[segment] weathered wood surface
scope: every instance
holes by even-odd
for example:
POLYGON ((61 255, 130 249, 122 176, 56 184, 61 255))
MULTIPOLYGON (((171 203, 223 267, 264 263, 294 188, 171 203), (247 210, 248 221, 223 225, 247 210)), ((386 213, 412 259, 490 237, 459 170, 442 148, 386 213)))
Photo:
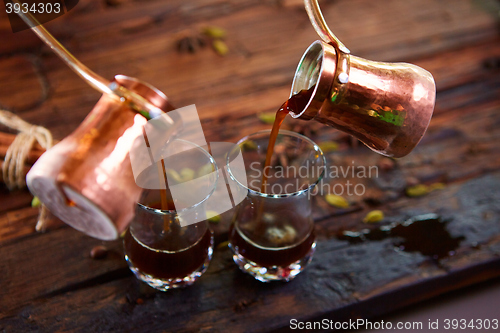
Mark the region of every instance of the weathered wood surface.
MULTIPOLYGON (((104 244, 111 250, 103 261, 89 258, 90 249, 101 242, 63 226, 42 234, 34 232, 37 211, 29 207, 32 198, 26 190, 10 192, 0 186, 0 328, 9 331, 121 331, 147 328, 152 331, 253 331, 286 330, 290 319, 324 319, 369 318, 463 286, 500 276, 500 149, 496 146, 500 137, 500 36, 498 28, 498 3, 492 0, 402 1, 322 1, 326 18, 337 35, 357 55, 375 60, 414 62, 432 72, 438 88, 436 112, 426 137, 412 154, 397 161, 394 170, 380 171, 376 179, 326 179, 328 185, 351 180, 366 187, 366 194, 349 197, 351 208, 343 210, 328 206, 321 196, 314 197, 314 215, 319 238, 318 250, 310 267, 289 284, 262 284, 238 271, 227 248, 218 248, 207 273, 191 288, 165 293, 156 292, 133 279, 123 259, 120 240, 104 244), (451 236, 462 239, 454 255, 436 260, 417 252, 395 251, 396 238, 354 243, 338 239, 344 230, 376 229, 380 226, 361 223, 370 209, 382 209, 386 215, 383 225, 425 213, 435 213, 447 220, 446 229, 451 236), (445 183, 445 188, 415 199, 404 195, 405 188, 416 180, 424 184, 445 183)), ((138 77, 162 89, 178 107, 196 103, 208 141, 235 141, 242 136, 270 126, 260 122, 255 114, 275 110, 287 97, 296 64, 307 46, 316 38, 299 1, 224 1, 206 0, 180 1, 81 1, 70 13, 46 25, 72 52, 90 67, 107 78, 119 73, 138 77), (220 58, 209 46, 194 54, 177 53, 176 39, 207 25, 217 25, 228 30, 229 55, 220 58)), ((100 97, 76 77, 28 31, 12 35, 4 14, 0 14, 0 106, 13 110, 28 121, 48 127, 59 140, 74 130, 100 97)), ((334 130, 315 124, 287 120, 286 127, 307 132, 317 142, 335 139, 340 143, 340 151, 327 154, 330 166, 379 165, 381 158, 362 146, 354 147, 349 139, 334 130)), ((214 227, 218 243, 226 240, 231 211, 214 227)))

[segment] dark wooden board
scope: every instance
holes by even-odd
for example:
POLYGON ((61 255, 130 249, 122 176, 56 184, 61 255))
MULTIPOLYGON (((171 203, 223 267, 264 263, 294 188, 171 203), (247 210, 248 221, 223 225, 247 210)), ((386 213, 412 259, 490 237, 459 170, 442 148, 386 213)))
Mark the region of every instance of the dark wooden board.
MULTIPOLYGON (((438 90, 436 111, 427 134, 415 151, 372 179, 325 179, 327 185, 352 180, 367 188, 363 195, 349 197, 351 208, 339 209, 329 206, 321 196, 314 197, 314 214, 319 245, 311 266, 291 283, 262 284, 238 271, 226 246, 217 248, 208 271, 193 287, 166 293, 157 292, 135 280, 125 264, 120 241, 102 243, 63 225, 44 233, 34 232, 38 211, 29 207, 32 198, 26 190, 10 192, 0 185, 0 329, 11 331, 127 331, 147 328, 151 331, 285 331, 291 318, 306 320, 323 319, 371 318, 460 287, 500 276, 500 149, 496 146, 500 136, 500 38, 494 0, 400 1, 339 0, 321 2, 333 30, 356 55, 376 60, 413 62, 434 73, 438 90), (460 242, 453 255, 434 260, 418 251, 400 251, 396 237, 357 243, 339 239, 345 231, 372 230, 428 212, 439 215, 446 222, 445 231, 460 242), (416 180, 424 184, 443 183, 446 187, 419 198, 407 198, 404 189, 416 180), (382 209, 387 217, 380 224, 366 225, 361 220, 372 209, 382 209), (106 259, 92 260, 88 252, 99 243, 110 248, 106 259)), ((73 11, 46 25, 84 63, 108 78, 118 73, 136 76, 160 88, 179 106, 196 103, 208 141, 235 141, 242 136, 270 126, 259 121, 255 114, 273 111, 287 98, 296 64, 307 46, 316 39, 300 1, 224 1, 206 0, 180 1, 81 1, 73 11), (210 24, 227 28, 228 55, 220 58, 209 46, 194 54, 179 54, 176 48, 176 39, 210 24)), ((81 81, 27 31, 15 35, 10 33, 4 13, 0 15, 0 105, 11 109, 30 122, 48 127, 58 140, 73 131, 100 97, 81 81)), ((306 132, 317 142, 336 140, 340 145, 339 151, 328 154, 329 166, 375 166, 382 158, 335 130, 313 123, 287 120, 285 128, 306 132)), ((225 213, 220 223, 214 226, 217 244, 226 240, 232 212, 225 213)), ((426 233, 414 235, 425 241, 426 233)))
MULTIPOLYGON (((213 331, 228 329, 239 331, 287 328, 290 319, 325 318, 345 319, 377 315, 437 294, 500 275, 500 236, 491 238, 490 234, 500 234, 498 198, 500 194, 500 174, 497 173, 447 187, 440 196, 432 195, 421 199, 420 205, 428 207, 440 197, 451 196, 455 193, 461 204, 453 210, 445 213, 451 222, 446 226, 450 231, 467 237, 454 256, 435 261, 417 252, 395 251, 395 239, 391 238, 352 245, 334 238, 319 242, 317 252, 311 266, 292 283, 262 284, 238 271, 232 262, 228 248, 217 249, 207 273, 191 288, 164 293, 156 292, 134 280, 113 252, 105 261, 96 261, 85 257, 85 248, 94 242, 69 229, 65 230, 67 242, 50 242, 51 253, 57 253, 66 248, 66 253, 52 259, 60 263, 56 268, 35 275, 41 282, 30 288, 32 300, 22 307, 3 312, 2 324, 7 331, 16 328, 47 331, 82 330, 111 330, 138 329, 146 326, 153 330, 191 331, 199 329, 213 331), (479 225, 482 231, 475 234, 462 231, 479 225), (85 274, 85 283, 74 283, 85 274), (80 272, 77 266, 86 267, 88 271, 80 272), (495 214, 485 218, 486 211, 495 214), (109 270, 105 274, 102 270, 104 265, 109 270), (56 285, 64 280, 67 286, 56 285)), ((25 263, 15 275, 12 269, 6 273, 15 281, 28 272, 30 261, 42 260, 44 248, 35 240, 30 239, 23 242, 30 244, 31 252, 25 252, 25 263)), ((16 299, 13 303, 21 304, 22 295, 2 295, 3 306, 9 308, 9 300, 16 299)), ((62 230, 50 233, 53 239, 60 239, 62 230)), ((403 214, 392 217, 397 220, 403 220, 408 216, 403 214)), ((417 235, 424 241, 426 235, 417 235)))

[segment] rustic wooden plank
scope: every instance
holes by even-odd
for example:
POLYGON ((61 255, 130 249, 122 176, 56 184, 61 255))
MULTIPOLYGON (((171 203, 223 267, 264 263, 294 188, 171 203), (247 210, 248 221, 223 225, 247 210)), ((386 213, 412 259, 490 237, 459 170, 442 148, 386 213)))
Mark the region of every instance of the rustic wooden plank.
POLYGON ((0 64, 0 82, 10 83, 4 85, 0 92, 0 109, 21 110, 31 109, 38 106, 44 102, 48 91, 48 87, 45 78, 41 72, 39 58, 28 54, 23 54, 1 59, 0 64))
MULTIPOLYGON (((194 287, 165 294, 153 292, 131 278, 122 257, 120 242, 105 244, 112 250, 103 262, 88 258, 89 249, 99 243, 67 227, 45 234, 32 234, 36 211, 28 207, 31 197, 26 190, 10 194, 0 188, 0 266, 5 274, 0 279, 3 289, 0 293, 0 329, 52 331, 61 330, 128 330, 147 327, 158 330, 179 331, 233 329, 237 331, 282 329, 290 318, 336 318, 378 315, 390 310, 443 292, 498 275, 499 239, 490 237, 498 233, 499 207, 491 198, 498 197, 497 174, 500 162, 496 141, 499 137, 498 68, 484 64, 500 56, 496 18, 472 1, 464 0, 389 1, 382 4, 363 0, 322 2, 328 22, 354 54, 376 60, 411 61, 431 71, 436 78, 439 92, 436 113, 427 136, 414 153, 398 161, 395 169, 380 175, 380 179, 362 181, 372 193, 351 198, 353 209, 344 211, 329 207, 320 197, 316 198, 315 215, 320 242, 313 265, 290 284, 263 285, 240 273, 232 262, 228 251, 219 249, 206 275, 194 287), (335 239, 344 230, 357 231, 367 227, 360 220, 372 208, 383 209, 387 217, 384 223, 401 221, 415 214, 434 212, 452 220, 447 225, 448 232, 465 238, 454 256, 436 262, 418 253, 403 254, 393 250, 393 239, 352 244, 335 239), (424 183, 445 182, 448 187, 420 198, 406 198, 403 193, 410 176, 424 183)), ((297 61, 305 49, 316 37, 301 6, 255 1, 192 0, 188 3, 177 1, 126 2, 109 8, 104 2, 82 1, 72 12, 47 25, 71 51, 92 68, 107 77, 120 73, 136 76, 164 90, 178 106, 196 103, 209 141, 234 141, 243 135, 268 127, 257 120, 255 113, 275 110, 287 96, 297 61), (213 24, 228 29, 229 56, 219 57, 208 47, 195 54, 178 54, 175 47, 176 38, 187 30, 195 31, 204 24, 213 24)), ((100 96, 84 84, 33 38, 24 38, 30 31, 6 38, 5 16, 0 16, 1 59, 0 102, 24 109, 37 95, 36 78, 18 52, 29 51, 39 59, 50 88, 49 98, 41 106, 18 113, 26 120, 49 127, 58 139, 73 131, 100 96), (19 89, 25 83, 30 89, 19 89)), ((330 163, 347 166, 352 160, 361 165, 377 165, 380 158, 363 147, 354 149, 333 129, 307 124, 317 130, 313 138, 317 142, 334 139, 342 140, 340 151, 329 156, 330 163)), ((215 227, 218 242, 225 240, 230 213, 215 227)), ((289 121, 288 128, 296 125, 289 121)))
MULTIPOLYGON (((240 120, 240 124, 244 124, 246 129, 252 128, 251 130, 262 128, 266 125, 261 124, 253 118, 253 124, 256 126, 249 125, 248 120, 246 119, 239 119, 238 117, 243 114, 239 109, 243 108, 247 112, 249 116, 255 113, 254 101, 257 100, 263 102, 258 105, 267 111, 272 109, 283 99, 276 96, 286 96, 288 93, 287 88, 279 89, 283 92, 278 94, 274 91, 268 91, 263 94, 250 95, 246 100, 241 98, 240 96, 232 97, 229 103, 223 103, 222 105, 214 104, 213 110, 218 109, 223 110, 222 112, 218 111, 204 112, 209 113, 214 117, 225 118, 219 125, 227 129, 226 123, 228 122, 240 120), (228 113, 228 110, 232 110, 233 113, 237 113, 237 118, 231 115, 227 116, 223 116, 224 113, 228 113), (266 101, 269 106, 266 106, 266 101)), ((474 62, 470 61, 474 66, 460 76, 456 76, 447 79, 457 81, 457 77, 462 77, 462 79, 475 75, 476 81, 484 76, 482 71, 477 71, 477 66, 488 57, 495 57, 498 53, 498 43, 495 42, 487 44, 480 48, 481 50, 486 49, 495 51, 491 53, 481 52, 478 56, 477 51, 479 48, 475 46, 467 48, 462 52, 458 53, 466 55, 468 57, 462 56, 458 60, 466 58, 469 59, 474 59, 474 62), (491 45, 493 47, 487 47, 491 45)), ((78 122, 82 118, 81 114, 71 118, 66 118, 66 117, 75 113, 59 112, 57 117, 50 116, 50 121, 54 123, 60 123, 65 122, 73 123, 78 122)), ((225 131, 224 136, 217 139, 233 139, 241 133, 241 129, 236 127, 235 126, 233 131, 225 131)), ((209 121, 207 122, 214 129, 213 133, 221 133, 220 129, 215 125, 209 121)), ((69 105, 74 104, 73 96, 64 97, 69 105)), ((99 96, 95 93, 90 97, 92 98, 85 97, 87 101, 92 102, 99 96)), ((434 67, 437 68, 442 65, 442 60, 434 62, 434 67)), ((247 70, 248 73, 254 72, 256 68, 251 68, 251 70, 247 70)), ((437 76, 438 88, 440 85, 439 76, 437 76)), ((438 59, 449 59, 445 55, 438 59)), ((80 89, 86 86, 80 82, 80 89)), ((209 138, 216 136, 209 132, 209 138)), ((453 67, 468 68, 467 66, 455 66, 453 67)), ((439 99, 438 104, 437 112, 439 112, 439 99)), ((251 80, 242 79, 243 82, 251 80)), ((191 60, 187 65, 192 65, 191 60)), ((192 89, 197 91, 200 89, 192 89)), ((240 89, 244 91, 247 89, 240 89)), ((76 90, 71 91, 76 92, 76 90)))
MULTIPOLYGON (((41 331, 68 330, 115 330, 132 329, 144 326, 152 330, 186 331, 199 330, 218 331, 222 329, 241 331, 269 330, 287 327, 290 319, 333 318, 337 320, 359 316, 368 317, 379 315, 402 305, 407 305, 440 293, 500 275, 499 245, 500 237, 485 240, 480 247, 472 250, 470 246, 464 246, 465 251, 443 259, 437 262, 417 252, 404 252, 393 249, 396 239, 390 237, 377 241, 364 242, 347 246, 347 242, 333 239, 318 243, 318 251, 310 267, 293 282, 286 284, 262 284, 239 272, 231 260, 229 250, 217 249, 208 272, 192 287, 165 293, 155 292, 140 285, 131 278, 121 279, 89 288, 80 288, 45 299, 36 300, 20 309, 5 313, 1 322, 5 329, 21 328, 33 328, 41 331)), ((498 196, 500 189, 500 173, 452 186, 443 191, 451 196, 461 191, 464 204, 459 206, 451 215, 454 220, 469 212, 468 200, 482 200, 492 194, 498 196), (479 184, 485 193, 484 198, 477 198, 479 184)), ((499 215, 500 211, 489 203, 483 203, 477 213, 492 209, 499 215)), ((429 208, 437 198, 430 195, 424 200, 429 208)), ((479 221, 469 219, 467 223, 471 227, 479 221)), ((451 229, 456 221, 452 220, 448 225, 451 229)), ((405 215, 399 215, 397 219, 403 220, 405 215)), ((426 237, 422 234, 416 237, 426 237)))
MULTIPOLYGON (((77 259, 67 253, 80 253, 79 258, 83 258, 81 253, 88 252, 90 247, 89 243, 94 244, 99 243, 70 229, 63 229, 38 237, 25 240, 16 244, 10 244, 1 249, 9 254, 2 256, 3 265, 7 267, 14 267, 15 263, 20 261, 24 263, 15 273, 6 274, 5 278, 9 283, 10 287, 2 297, 7 302, 18 305, 47 292, 52 292, 62 289, 68 288, 68 285, 77 285, 114 270, 123 268, 124 264, 119 255, 110 263, 100 266, 98 270, 88 270, 88 259, 77 259), (56 254, 63 257, 54 261, 59 262, 68 262, 68 265, 62 263, 63 271, 44 271, 42 275, 42 283, 29 284, 30 293, 20 291, 27 287, 21 276, 30 276, 29 271, 33 266, 45 262, 41 267, 50 267, 50 262, 54 262, 52 256, 47 256, 48 253, 56 254)), ((409 199, 403 198, 386 206, 386 210, 392 219, 397 218, 406 211, 409 206, 415 210, 422 209, 456 209, 453 197, 457 195, 455 189, 457 185, 453 185, 445 190, 432 193, 427 197, 419 199, 409 199)), ((329 237, 338 234, 340 228, 364 228, 359 214, 351 214, 339 217, 334 215, 329 219, 321 221, 318 225, 321 235, 329 237)), ((476 243, 486 241, 484 237, 500 233, 500 230, 484 229, 483 239, 476 239, 472 241, 476 243)), ((495 216, 489 216, 491 228, 495 227, 497 220, 495 216)), ((120 253, 120 244, 114 244, 113 249, 120 253)), ((484 156, 491 156, 491 152, 484 151, 484 156)), ((471 195, 470 191, 466 190, 464 195, 471 195)), ((494 199, 496 194, 486 194, 494 199)), ((469 126, 468 130, 473 130, 474 126, 469 126)), ((458 136, 451 136, 452 141, 458 136)), ((450 161, 443 161, 444 164, 450 161)))
POLYGON ((29 207, 16 210, 12 209, 5 214, 0 216, 0 244, 4 243, 5 241, 19 238, 23 236, 28 235, 34 233, 35 227, 39 213, 39 208, 33 208, 29 207))
MULTIPOLYGON (((43 226, 39 226, 38 232, 36 229, 41 211, 41 208, 33 208, 30 206, 17 209, 16 210, 13 205, 8 211, 0 214, 0 245, 4 246, 8 244, 17 242, 20 238, 29 237, 36 233, 43 233, 63 227, 68 227, 67 225, 56 217, 49 211, 44 213, 44 222, 43 226)), ((14 198, 14 194, 10 196, 14 198)))
POLYGON ((0 186, 0 215, 7 211, 29 206, 33 197, 28 191, 24 190, 17 190, 9 192, 3 183, 0 186))
MULTIPOLYGON (((460 110, 462 117, 452 119, 455 130, 443 137, 440 133, 444 131, 431 128, 429 135, 430 139, 426 142, 402 164, 404 173, 412 174, 414 169, 423 172, 420 164, 424 154, 427 157, 427 163, 432 160, 432 168, 426 172, 441 173, 449 172, 457 162, 461 161, 461 170, 478 174, 482 174, 498 168, 500 161, 496 150, 487 142, 496 142, 494 134, 498 134, 497 127, 491 126, 498 121, 498 108, 493 108, 489 110, 484 110, 478 114, 467 113, 460 110), (490 141, 483 142, 482 150, 476 151, 468 161, 464 161, 463 156, 471 155, 470 146, 464 144, 464 138, 478 133, 490 141), (462 152, 455 150, 451 151, 448 147, 461 147, 462 152), (448 151, 448 156, 443 154, 448 151)), ((61 233, 72 235, 70 245, 75 247, 73 251, 88 252, 90 248, 88 237, 78 234, 75 230, 67 229, 30 239, 25 242, 2 248, 10 254, 2 260, 5 266, 13 266, 15 261, 22 260, 25 264, 19 272, 19 277, 15 274, 5 275, 12 281, 17 281, 24 284, 20 276, 29 276, 30 262, 39 263, 47 260, 47 253, 59 253, 68 247, 67 236, 61 236, 61 233)), ((77 284, 110 271, 124 267, 124 263, 119 260, 96 271, 86 271, 87 261, 78 261, 70 266, 65 265, 65 270, 74 269, 80 273, 76 274, 60 272, 54 276, 52 272, 45 272, 44 284, 32 284, 33 290, 29 293, 23 293, 25 297, 18 298, 19 290, 24 286, 12 286, 11 292, 3 296, 3 300, 17 300, 13 304, 22 304, 33 297, 40 296, 41 292, 53 291, 64 288, 72 284, 77 284), (68 280, 65 274, 70 274, 73 278, 68 280)), ((365 227, 360 221, 369 207, 365 206, 365 211, 338 217, 342 212, 322 204, 323 211, 317 209, 315 213, 317 219, 323 219, 317 226, 323 231, 319 234, 329 237, 338 234, 339 230, 349 228, 354 230, 365 227), (330 219, 323 218, 330 215, 330 219)), ((429 201, 433 203, 433 207, 446 208, 453 201, 448 192, 433 192, 428 198, 416 199, 409 199, 402 197, 396 202, 384 207, 389 216, 404 211, 409 207, 417 208, 422 207, 427 207, 429 201)), ((32 210, 21 210, 21 214, 27 214, 24 228, 32 229, 36 213, 32 210)), ((230 219, 230 212, 223 222, 217 226, 220 242, 224 239, 220 236, 227 232, 227 224, 230 219)), ((3 222, 8 224, 10 217, 17 213, 9 213, 3 216, 3 222)), ((370 163, 379 158, 374 155, 367 159, 370 163)), ((68 257, 64 260, 74 261, 74 257, 68 257)), ((424 173, 419 176, 423 178, 429 177, 424 173)), ((354 156, 347 153, 346 159, 354 156)), ((119 252, 120 245, 113 249, 119 252)), ((25 235, 22 228, 18 232, 25 235)), ((91 240, 92 245, 98 241, 91 240)), ((454 180, 461 179, 455 176, 454 180)), ((317 201, 323 200, 317 197, 317 201)))
POLYGON ((106 258, 102 261, 93 260, 90 256, 90 250, 95 246, 104 242, 89 237, 71 228, 62 228, 43 234, 39 234, 34 237, 25 237, 16 242, 8 242, 0 247, 1 266, 4 273, 0 279, 1 286, 5 286, 0 293, 0 312, 56 290, 66 288, 71 285, 78 284, 96 277, 126 267, 121 250, 121 241, 109 242, 105 244, 110 250, 106 258))
MULTIPOLYGON (((483 66, 485 60, 499 55, 499 45, 495 40, 484 45, 480 49, 487 49, 493 52, 482 52, 478 55, 477 47, 466 48, 457 55, 461 63, 469 59, 464 66, 453 66, 459 70, 445 74, 444 83, 440 85, 440 74, 436 75, 437 82, 446 92, 438 93, 438 103, 435 116, 432 121, 429 132, 421 145, 434 139, 433 128, 451 121, 455 118, 459 118, 460 124, 454 124, 465 130, 464 135, 471 137, 468 143, 451 143, 452 146, 459 146, 463 156, 473 156, 466 153, 470 150, 481 149, 483 154, 467 161, 468 167, 463 167, 455 171, 450 177, 454 178, 469 175, 480 174, 489 168, 498 167, 490 155, 495 139, 483 143, 478 135, 486 133, 483 128, 478 128, 469 124, 476 118, 476 112, 480 105, 476 104, 478 99, 492 101, 488 112, 492 112, 491 116, 495 116, 495 97, 499 92, 495 87, 498 83, 497 69, 483 66), (468 82, 478 88, 464 92, 451 86, 447 82, 468 82), (470 107, 457 109, 465 98, 470 107), (490 85, 493 89, 484 89, 483 85, 489 80, 493 80, 490 85), (455 112, 446 117, 440 117, 442 112, 455 112), (482 171, 475 166, 482 166, 482 171), (481 159, 482 163, 476 163, 481 159)), ((243 133, 248 133, 267 128, 267 124, 263 124, 253 115, 256 111, 250 107, 255 99, 261 100, 260 107, 270 111, 274 106, 274 92, 264 92, 260 95, 251 95, 244 99, 236 97, 229 98, 223 104, 222 108, 236 111, 224 118, 215 116, 204 120, 203 124, 208 141, 224 140, 234 141, 243 133), (228 128, 227 123, 235 124, 228 128), (264 101, 269 101, 267 107, 264 101)), ((18 208, 29 204, 31 197, 28 193, 21 191, 8 195, 4 190, 1 209, 18 208)), ((457 53, 453 51, 421 61, 437 70, 452 55, 457 53)), ((335 138, 337 133, 328 128, 315 126, 318 134, 312 138, 318 142, 335 138)), ((420 148, 412 154, 401 161, 405 166, 414 165, 421 167, 417 160, 422 159, 425 151, 419 152, 420 148)), ((332 208, 320 203, 320 210, 315 212, 318 219, 331 214, 332 208), (321 207, 329 213, 321 213, 321 207)), ((363 156, 366 165, 376 165, 379 158, 375 155, 371 155, 367 158, 363 156)), ((218 227, 222 230, 226 229, 230 219, 224 219, 225 223, 218 227)), ((289 121, 283 128, 292 128, 297 121, 289 121)), ((438 166, 429 166, 436 175, 444 171, 437 171, 438 166)), ((414 167, 405 172, 406 176, 412 176, 414 167)), ((484 123, 496 124, 497 120, 493 119, 484 123)), ((286 95, 288 90, 282 89, 281 95, 286 95)), ((338 164, 338 159, 330 161, 338 164)), ((445 166, 453 165, 445 162, 445 166)), ((314 126, 312 123, 306 126, 314 126)), ((445 145, 442 150, 447 149, 445 145)), ((457 152, 454 150, 449 153, 457 152)))
POLYGON ((498 74, 499 69, 492 64, 496 59, 500 59, 500 38, 496 36, 491 39, 486 40, 466 46, 451 49, 416 60, 415 63, 432 73, 436 81, 437 91, 441 91, 484 79, 498 74))
MULTIPOLYGON (((432 136, 434 124, 437 120, 438 126, 451 121, 457 122, 452 125, 460 127, 456 132, 451 131, 451 141, 437 146, 432 144, 433 151, 426 151, 424 142, 412 155, 400 161, 407 171, 397 177, 415 176, 414 170, 419 169, 421 179, 429 178, 428 173, 445 174, 450 171, 449 167, 457 163, 462 163, 461 174, 451 175, 451 180, 482 174, 498 167, 498 158, 493 158, 495 151, 492 145, 496 139, 491 139, 487 142, 479 143, 481 151, 465 162, 461 160, 467 155, 472 145, 476 144, 477 138, 469 142, 464 143, 462 136, 478 136, 474 133, 488 133, 484 127, 498 122, 495 104, 487 112, 483 112, 478 117, 475 112, 480 105, 458 109, 451 107, 455 114, 448 117, 440 117, 434 118, 428 135, 430 143, 437 142, 437 137, 432 136), (425 160, 437 160, 424 155, 437 155, 442 158, 433 164, 430 170, 421 169, 425 160), (449 147, 460 147, 462 153, 455 155, 456 150, 450 150, 449 147), (448 159, 443 159, 442 153, 449 151, 448 159), (476 124, 473 118, 477 118, 476 124), (463 133, 457 132, 461 129, 463 133)), ((230 140, 240 135, 245 130, 250 132, 249 128, 261 129, 269 125, 262 124, 252 115, 241 117, 241 112, 235 112, 238 114, 222 121, 220 117, 203 124, 208 123, 213 130, 207 133, 208 140, 230 140), (236 124, 230 127, 233 131, 227 131, 227 121, 236 124)), ((316 220, 322 220, 325 226, 329 224, 327 217, 335 218, 346 213, 328 206, 318 197, 315 214, 316 220)), ((366 165, 376 165, 379 157, 373 154, 366 156, 366 149, 349 152, 343 151, 344 163, 349 163, 349 159, 355 158, 356 164, 363 160, 366 165)), ((31 197, 24 190, 15 195, 10 195, 5 198, 9 201, 5 207, 18 208, 29 204, 31 197), (16 199, 19 203, 15 204, 16 199)), ((356 228, 363 216, 370 207, 361 203, 360 207, 365 209, 345 218, 351 222, 344 224, 338 224, 345 228, 356 228)), ((218 232, 218 240, 223 241, 230 218, 229 212, 221 223, 216 228, 218 232)), ((317 136, 312 138, 320 141, 328 138, 332 131, 327 128, 321 128, 317 136)), ((444 98, 443 105, 450 105, 455 98, 455 90, 451 89, 450 97, 444 98)), ((485 90, 480 86, 479 92, 491 97, 496 95, 498 90, 485 90)), ((467 98, 472 99, 479 96, 473 91, 467 98)), ((337 231, 325 227, 330 234, 337 231)), ((479 76, 484 79, 486 74, 480 72, 479 76)), ((437 115, 442 112, 438 103, 437 115)), ((469 71, 461 75, 472 75, 469 71)), ((339 163, 338 159, 329 162, 339 163)), ((81 279, 85 279, 89 276, 83 275, 81 279)), ((448 53, 444 53, 443 57, 448 57, 448 53)), ((438 100, 443 99, 439 94, 438 100)), ((463 95, 459 89, 457 93, 463 95)), ((338 154, 329 154, 333 157, 338 154)), ((361 197, 354 200, 360 201, 361 197)), ((437 63, 441 62, 438 57, 437 63)), ((400 191, 398 198, 402 195, 400 191)), ((435 135, 440 136, 439 132, 435 135)))

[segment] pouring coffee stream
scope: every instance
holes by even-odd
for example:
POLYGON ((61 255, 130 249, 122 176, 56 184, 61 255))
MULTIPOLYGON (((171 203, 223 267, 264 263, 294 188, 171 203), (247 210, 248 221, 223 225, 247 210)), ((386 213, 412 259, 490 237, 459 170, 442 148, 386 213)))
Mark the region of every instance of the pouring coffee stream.
POLYGON ((296 112, 303 109, 309 100, 314 89, 314 86, 307 90, 303 90, 296 94, 291 97, 280 107, 276 113, 276 117, 274 122, 272 128, 266 154, 266 158, 265 163, 263 169, 263 176, 261 184, 261 192, 266 193, 265 189, 267 184, 267 179, 268 177, 267 172, 269 169, 274 150, 274 148, 279 131, 280 128, 286 116, 291 112, 296 112))

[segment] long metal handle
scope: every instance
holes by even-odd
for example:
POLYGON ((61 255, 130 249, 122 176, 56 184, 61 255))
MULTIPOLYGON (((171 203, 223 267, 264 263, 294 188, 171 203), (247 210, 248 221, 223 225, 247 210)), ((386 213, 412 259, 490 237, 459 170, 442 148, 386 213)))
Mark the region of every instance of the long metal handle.
POLYGON ((305 8, 311 22, 315 30, 322 40, 327 43, 331 43, 337 49, 347 54, 351 51, 337 38, 329 28, 323 16, 318 3, 318 0, 304 0, 305 8))
MULTIPOLYGON (((17 13, 20 17, 43 42, 57 55, 78 75, 92 87, 102 93, 115 97, 129 106, 133 110, 141 114, 149 119, 159 116, 163 111, 155 106, 139 95, 114 82, 107 80, 91 70, 70 53, 63 45, 44 28, 30 12, 25 13, 21 10, 17 13)), ((19 0, 11 0, 15 3, 21 5, 19 0)))

